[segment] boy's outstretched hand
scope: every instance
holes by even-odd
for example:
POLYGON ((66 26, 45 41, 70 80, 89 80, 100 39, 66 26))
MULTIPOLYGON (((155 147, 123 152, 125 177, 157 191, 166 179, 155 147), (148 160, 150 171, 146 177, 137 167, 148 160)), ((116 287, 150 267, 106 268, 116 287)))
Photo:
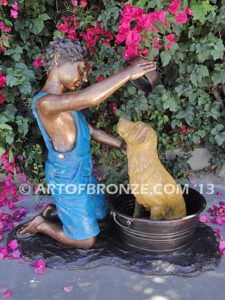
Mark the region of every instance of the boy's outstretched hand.
POLYGON ((145 75, 145 74, 154 70, 156 70, 157 66, 157 63, 152 61, 147 60, 142 58, 137 58, 135 59, 134 59, 129 67, 127 67, 127 68, 130 73, 130 80, 135 80, 145 75))

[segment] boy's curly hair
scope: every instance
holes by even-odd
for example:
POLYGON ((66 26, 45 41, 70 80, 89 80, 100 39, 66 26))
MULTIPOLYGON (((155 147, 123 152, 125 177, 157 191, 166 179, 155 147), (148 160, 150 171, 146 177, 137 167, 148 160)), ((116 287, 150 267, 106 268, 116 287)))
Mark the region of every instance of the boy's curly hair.
POLYGON ((49 44, 46 49, 45 54, 43 57, 44 65, 46 72, 49 72, 54 66, 55 65, 54 60, 55 54, 58 53, 60 54, 60 61, 61 65, 63 63, 70 62, 72 63, 89 59, 89 55, 88 51, 85 47, 81 46, 80 42, 76 41, 72 41, 72 40, 61 37, 54 37, 52 41, 49 44))

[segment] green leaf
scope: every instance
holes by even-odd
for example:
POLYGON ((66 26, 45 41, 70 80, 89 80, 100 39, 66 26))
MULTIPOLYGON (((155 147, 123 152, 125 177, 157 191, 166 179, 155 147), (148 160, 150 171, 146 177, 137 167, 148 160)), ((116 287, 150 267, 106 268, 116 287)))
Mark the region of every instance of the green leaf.
POLYGON ((196 134, 195 134, 192 139, 195 144, 199 144, 201 141, 200 136, 199 136, 196 134))
POLYGON ((5 130, 12 130, 12 127, 10 125, 6 124, 0 124, 0 129, 5 130))
POLYGON ((127 90, 130 96, 131 94, 132 96, 136 94, 137 92, 136 88, 132 86, 129 86, 127 90))
POLYGON ((143 8, 145 5, 147 1, 148 0, 140 0, 136 3, 135 7, 138 7, 143 8))
POLYGON ((1 157, 3 153, 4 154, 6 150, 6 147, 5 147, 1 145, 0 146, 0 155, 1 157))
POLYGON ((26 95, 30 94, 32 91, 31 85, 29 81, 27 81, 22 84, 24 85, 21 85, 21 93, 25 94, 26 95))
POLYGON ((55 38, 56 37, 62 37, 64 35, 63 32, 59 31, 60 30, 55 30, 53 34, 55 38))
POLYGON ((169 52, 165 50, 166 51, 161 52, 160 56, 162 61, 162 65, 164 66, 168 65, 171 59, 171 56, 169 52))
POLYGON ((34 19, 32 31, 34 34, 39 34, 44 28, 44 23, 42 19, 36 19, 35 21, 34 19))
POLYGON ((11 149, 9 150, 8 159, 9 163, 11 161, 13 157, 13 153, 11 149))
POLYGON ((12 145, 14 141, 14 134, 10 135, 7 135, 6 138, 6 143, 10 145, 12 145))
POLYGON ((47 13, 45 13, 41 15, 40 14, 39 18, 44 21, 51 19, 47 13))
POLYGON ((215 10, 215 7, 209 3, 209 0, 202 0, 200 1, 196 0, 194 1, 192 0, 191 7, 190 5, 192 12, 193 10, 193 20, 198 20, 203 24, 205 23, 207 14, 210 12, 212 12, 212 14, 215 10))

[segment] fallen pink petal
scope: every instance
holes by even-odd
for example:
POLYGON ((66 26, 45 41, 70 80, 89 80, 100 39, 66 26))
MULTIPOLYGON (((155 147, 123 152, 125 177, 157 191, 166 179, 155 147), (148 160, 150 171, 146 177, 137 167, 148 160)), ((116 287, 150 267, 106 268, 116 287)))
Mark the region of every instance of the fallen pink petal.
POLYGON ((213 229, 215 233, 217 238, 220 239, 224 238, 223 237, 223 236, 220 229, 219 228, 215 228, 213 229))
POLYGON ((33 261, 31 264, 32 267, 35 267, 34 272, 36 274, 40 275, 44 274, 44 273, 46 269, 46 265, 44 261, 45 260, 39 259, 41 260, 33 261))
POLYGON ((218 196, 223 196, 223 192, 219 191, 215 194, 218 196))
POLYGON ((220 241, 219 244, 219 249, 223 256, 225 256, 225 241, 220 241))
POLYGON ((199 217, 199 221, 203 223, 210 223, 211 221, 208 216, 204 215, 202 215, 199 217))
POLYGON ((2 294, 4 295, 0 296, 4 299, 9 298, 13 295, 13 291, 8 289, 2 294))
POLYGON ((67 293, 73 292, 71 291, 75 288, 72 286, 66 286, 65 288, 64 286, 64 291, 67 293))
POLYGON ((20 258, 21 256, 21 252, 18 250, 14 250, 12 253, 12 257, 16 259, 20 258))
POLYGON ((17 240, 13 240, 8 243, 8 247, 12 250, 14 250, 18 248, 18 245, 17 240))

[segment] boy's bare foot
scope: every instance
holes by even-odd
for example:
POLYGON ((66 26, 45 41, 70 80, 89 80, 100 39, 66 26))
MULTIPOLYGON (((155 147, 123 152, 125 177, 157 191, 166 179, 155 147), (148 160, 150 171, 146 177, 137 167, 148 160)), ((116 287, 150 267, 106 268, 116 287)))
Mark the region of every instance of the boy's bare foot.
POLYGON ((32 219, 30 223, 28 223, 28 225, 26 227, 19 231, 19 234, 33 233, 37 233, 38 231, 38 226, 46 220, 40 215, 37 216, 33 218, 35 219, 32 219))

